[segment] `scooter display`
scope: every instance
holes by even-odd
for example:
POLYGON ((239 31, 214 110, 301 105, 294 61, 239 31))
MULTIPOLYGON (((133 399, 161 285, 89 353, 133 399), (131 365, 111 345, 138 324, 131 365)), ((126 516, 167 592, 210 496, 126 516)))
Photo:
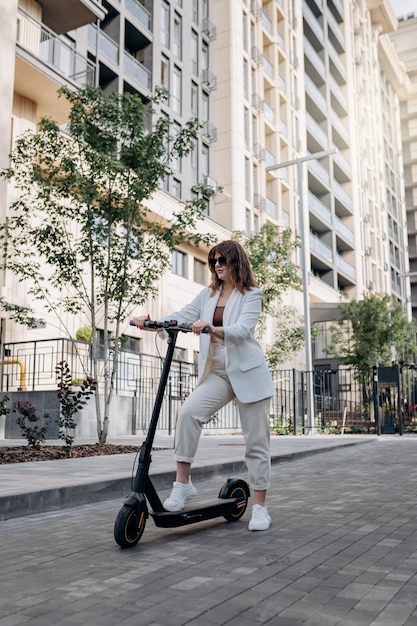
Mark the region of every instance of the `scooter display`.
POLYGON ((182 510, 174 512, 166 511, 156 491, 149 474, 152 447, 160 414, 178 335, 179 332, 192 332, 191 326, 187 324, 179 324, 174 320, 167 322, 160 322, 149 320, 144 323, 148 329, 164 330, 167 336, 167 349, 147 435, 140 449, 138 464, 135 476, 132 481, 132 490, 125 500, 116 518, 114 526, 114 537, 117 544, 122 548, 129 548, 135 546, 142 537, 149 514, 157 527, 172 528, 200 522, 219 517, 223 517, 228 521, 237 521, 242 517, 246 510, 250 493, 249 485, 242 478, 228 478, 222 486, 219 492, 218 498, 200 503, 192 506, 188 505, 182 510))

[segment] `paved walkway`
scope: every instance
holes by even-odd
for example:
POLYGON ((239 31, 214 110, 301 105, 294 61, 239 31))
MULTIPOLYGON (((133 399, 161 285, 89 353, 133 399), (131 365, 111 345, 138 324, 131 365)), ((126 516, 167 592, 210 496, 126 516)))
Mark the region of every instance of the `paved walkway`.
MULTIPOLYGON (((1 566, 0 571, 0 626, 417 626, 417 436, 360 437, 366 445, 348 445, 356 439, 338 437, 334 447, 332 439, 274 439, 273 454, 282 451, 291 462, 273 463, 273 481, 267 498, 273 526, 266 532, 252 533, 247 531, 250 509, 239 522, 226 523, 223 518, 175 529, 157 528, 149 518, 141 541, 134 549, 122 550, 113 542, 113 523, 122 503, 121 498, 0 521, 1 566), (294 452, 305 452, 305 456, 288 456, 294 452)), ((237 441, 203 441, 202 457, 226 448, 225 461, 242 452, 237 441)), ((205 498, 218 492, 219 478, 198 480, 198 497, 205 498)), ((155 453, 155 468, 171 452, 155 453)))
MULTIPOLYGON (((136 453, 110 456, 0 465, 0 519, 5 519, 124 496, 130 491, 131 479, 136 453)), ((226 473, 238 474, 245 472, 243 436, 237 435, 202 435, 192 474, 194 482, 226 473)), ((355 435, 309 436, 271 436, 271 453, 273 464, 344 446, 363 444, 374 440, 376 436, 355 435)), ((168 488, 174 479, 173 436, 159 436, 155 438, 151 469, 154 483, 157 489, 168 488)), ((120 439, 109 439, 109 443, 127 443, 140 445, 145 437, 132 437, 120 439)), ((0 445, 22 445, 22 440, 1 440, 0 445)), ((94 441, 83 440, 76 443, 90 443, 94 441)))

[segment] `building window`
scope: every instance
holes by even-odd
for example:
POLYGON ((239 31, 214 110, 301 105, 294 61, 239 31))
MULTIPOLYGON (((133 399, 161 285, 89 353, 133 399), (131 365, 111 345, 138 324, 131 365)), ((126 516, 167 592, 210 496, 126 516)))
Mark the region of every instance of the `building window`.
POLYGON ((251 232, 251 213, 249 209, 246 209, 245 214, 245 233, 248 234, 251 232))
POLYGON ((170 7, 168 3, 164 0, 163 0, 161 4, 161 42, 165 47, 169 48, 170 44, 170 7))
POLYGON ((202 121, 209 121, 209 97, 207 93, 203 92, 202 97, 202 108, 201 115, 202 121))
POLYGON ((245 149, 249 150, 250 141, 249 132, 249 113, 248 109, 244 108, 244 129, 245 149))
MULTIPOLYGON (((181 172, 182 169, 181 158, 179 155, 173 155, 171 161, 171 165, 174 172, 181 172)), ((175 141, 175 138, 180 134, 181 130, 181 126, 177 123, 173 123, 172 126, 172 143, 176 142, 175 141)))
POLYGON ((208 45, 205 43, 203 43, 202 48, 202 59, 201 57, 202 69, 203 71, 209 69, 209 54, 208 45))
POLYGON ((179 250, 174 250, 172 253, 172 273, 186 278, 187 274, 186 269, 186 263, 187 255, 179 250))
POLYGON ((191 176, 193 183, 197 183, 198 181, 198 148, 197 141, 193 140, 193 149, 190 156, 191 162, 191 176))
POLYGON ((253 177, 253 194, 257 194, 259 193, 258 180, 258 167, 255 165, 253 165, 252 175, 253 177))
POLYGON ((162 55, 161 60, 161 85, 167 89, 169 92, 169 59, 166 57, 162 55))
POLYGON ((181 114, 181 101, 182 79, 181 71, 178 67, 174 67, 173 72, 172 84, 171 99, 171 107, 176 113, 181 114))
POLYGON ((176 57, 181 60, 182 58, 182 19, 176 12, 174 17, 173 38, 173 52, 176 57))
POLYGON ((191 39, 191 68, 192 72, 196 75, 198 75, 198 36, 196 32, 192 30, 191 39))
POLYGON ((248 63, 245 58, 243 61, 243 95, 246 100, 248 100, 249 95, 248 74, 248 63))
POLYGON ((198 86, 194 83, 192 81, 191 86, 191 113, 196 117, 198 117, 198 86))
POLYGON ((181 199, 181 181, 178 181, 180 180, 174 178, 172 181, 172 195, 178 199, 181 199))
POLYGON ((245 158, 244 169, 245 167, 245 200, 249 202, 251 198, 250 193, 250 166, 249 159, 245 158))
POLYGON ((122 334, 121 339, 121 350, 124 351, 140 352, 141 351, 140 344, 141 340, 139 338, 127 335, 122 334))
POLYGON ((197 259, 194 259, 194 282, 196 282, 200 284, 205 285, 207 284, 207 264, 197 259))
POLYGON ((192 19, 194 23, 198 24, 198 6, 199 0, 192 0, 192 19))
POLYGON ((243 12, 243 20, 242 24, 243 34, 243 47, 246 52, 248 52, 248 42, 247 23, 247 14, 243 12))
POLYGON ((201 155, 202 175, 204 176, 208 176, 210 172, 209 169, 209 147, 203 144, 202 147, 201 155))

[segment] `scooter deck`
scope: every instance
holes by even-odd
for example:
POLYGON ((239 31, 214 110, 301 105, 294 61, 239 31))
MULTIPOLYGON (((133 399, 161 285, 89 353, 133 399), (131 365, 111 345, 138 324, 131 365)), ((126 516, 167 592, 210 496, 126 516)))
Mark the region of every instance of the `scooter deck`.
POLYGON ((231 513, 241 506, 245 508, 246 504, 245 500, 219 498, 216 500, 212 500, 204 502, 200 502, 198 506, 194 506, 191 508, 185 508, 180 511, 173 512, 165 511, 158 512, 150 511, 150 514, 153 518, 156 526, 166 528, 170 528, 182 526, 220 517, 231 513))

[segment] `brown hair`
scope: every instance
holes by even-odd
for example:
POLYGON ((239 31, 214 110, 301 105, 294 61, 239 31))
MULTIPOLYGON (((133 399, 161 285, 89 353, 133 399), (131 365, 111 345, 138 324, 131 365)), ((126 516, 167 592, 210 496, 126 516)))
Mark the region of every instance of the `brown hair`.
POLYGON ((216 245, 209 251, 208 258, 209 267, 211 272, 211 279, 209 287, 213 293, 220 288, 222 282, 218 277, 212 264, 216 256, 224 256, 231 271, 234 287, 242 293, 249 290, 253 287, 257 286, 253 272, 247 255, 241 244, 233 240, 226 240, 216 245))

